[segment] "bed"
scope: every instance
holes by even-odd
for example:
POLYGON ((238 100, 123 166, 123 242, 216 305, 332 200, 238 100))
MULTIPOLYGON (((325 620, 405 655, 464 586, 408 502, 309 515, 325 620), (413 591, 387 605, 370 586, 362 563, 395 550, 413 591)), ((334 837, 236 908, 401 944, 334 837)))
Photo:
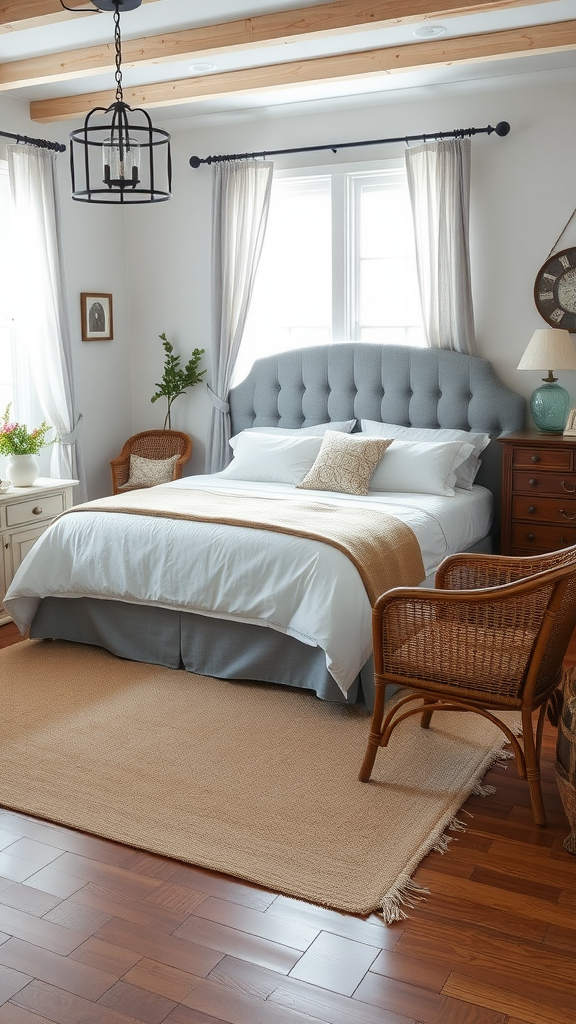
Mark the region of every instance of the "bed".
MULTIPOLYGON (((311 689, 322 699, 362 703, 372 708, 373 686, 370 647, 370 604, 355 567, 339 549, 308 539, 217 523, 193 523, 152 516, 95 513, 86 509, 64 515, 38 541, 12 581, 5 603, 20 629, 34 638, 59 638, 102 646, 118 656, 230 679, 251 679, 311 689), (199 595, 199 574, 202 561, 209 578, 228 581, 208 598, 199 595), (101 532, 116 522, 118 545, 101 532), (87 563, 92 567, 89 587, 79 578, 87 563), (298 564, 295 580, 288 585, 289 566, 298 564), (158 556, 160 542, 169 545, 165 561, 158 556), (251 592, 242 591, 243 582, 257 581, 251 592), (184 547, 176 549, 176 535, 186 538, 184 547)), ((294 483, 243 478, 242 455, 260 453, 270 443, 271 459, 277 459, 273 442, 286 432, 287 446, 309 457, 329 440, 351 429, 350 438, 389 436, 397 425, 393 443, 378 468, 394 453, 399 481, 416 448, 425 474, 432 443, 426 431, 466 431, 466 435, 489 435, 475 479, 464 489, 458 480, 451 494, 372 490, 366 497, 315 489, 298 490, 298 499, 342 506, 362 505, 405 522, 418 538, 427 585, 442 558, 457 550, 493 550, 498 541, 500 503, 500 446, 491 439, 525 426, 525 400, 502 384, 488 361, 454 352, 354 343, 304 349, 257 361, 246 379, 230 392, 230 418, 236 446, 232 466, 219 475, 184 478, 159 489, 158 500, 172 487, 174 500, 199 500, 205 490, 219 494, 223 503, 266 498, 288 505, 295 495, 294 483)), ((466 443, 459 450, 463 469, 477 453, 466 443)), ((452 450, 462 443, 450 440, 442 445, 452 450)))

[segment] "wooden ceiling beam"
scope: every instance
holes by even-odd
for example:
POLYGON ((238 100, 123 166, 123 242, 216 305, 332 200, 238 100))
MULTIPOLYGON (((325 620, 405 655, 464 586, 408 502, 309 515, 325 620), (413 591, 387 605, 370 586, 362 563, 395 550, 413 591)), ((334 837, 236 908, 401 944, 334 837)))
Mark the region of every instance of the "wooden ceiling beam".
MULTIPOLYGON (((366 78, 433 67, 482 62, 576 49, 576 21, 560 23, 411 44, 258 67, 124 89, 124 99, 132 107, 150 108, 188 103, 218 97, 309 85, 314 82, 366 78)), ((30 116, 33 121, 43 123, 80 118, 97 106, 107 107, 114 100, 114 91, 110 91, 37 101, 30 104, 30 116)))
MULTIPOLYGON (((0 0, 0 33, 12 32, 68 20, 77 16, 77 12, 90 6, 90 0, 66 0, 66 6, 73 9, 66 11, 58 0, 0 0)), ((95 10, 86 12, 88 17, 101 12, 95 10)), ((143 0, 143 3, 157 2, 157 0, 143 0)))
MULTIPOLYGON (((122 41, 122 64, 124 68, 152 65, 181 60, 193 60, 240 50, 250 50, 269 45, 284 45, 299 40, 353 31, 355 32, 470 14, 489 13, 539 2, 539 0, 373 0, 372 4, 363 0, 334 0, 321 5, 248 18, 222 24, 201 26, 158 35, 122 41)), ((114 70, 114 47, 111 41, 103 44, 3 63, 0 67, 0 91, 74 79, 83 76, 106 73, 114 70)), ((21 0, 26 7, 54 6, 54 0, 21 0)), ((17 6, 0 0, 0 32, 2 12, 17 6)))

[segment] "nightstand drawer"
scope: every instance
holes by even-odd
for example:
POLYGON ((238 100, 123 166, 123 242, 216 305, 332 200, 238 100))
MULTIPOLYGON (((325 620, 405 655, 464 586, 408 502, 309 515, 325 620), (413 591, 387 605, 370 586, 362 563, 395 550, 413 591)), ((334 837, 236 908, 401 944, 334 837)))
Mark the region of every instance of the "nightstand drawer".
POLYGON ((576 495, 576 475, 567 473, 549 472, 541 472, 537 470, 515 470, 512 475, 512 489, 514 493, 536 494, 541 493, 562 496, 576 495))
POLYGON ((561 450, 542 447, 527 448, 520 447, 513 449, 512 463, 514 468, 535 466, 546 469, 555 469, 559 471, 571 471, 573 467, 573 454, 571 450, 561 450))
POLYGON ((576 543, 576 526, 549 526, 537 522, 533 524, 516 522, 512 524, 511 539, 511 554, 528 552, 541 553, 556 550, 576 543))
POLYGON ((6 518, 8 527, 20 525, 40 520, 52 519, 64 510, 64 493, 50 495, 40 495, 25 501, 17 501, 6 506, 6 518))
POLYGON ((524 519, 553 524, 567 524, 576 526, 576 499, 565 498, 515 495, 512 500, 512 520, 524 519))

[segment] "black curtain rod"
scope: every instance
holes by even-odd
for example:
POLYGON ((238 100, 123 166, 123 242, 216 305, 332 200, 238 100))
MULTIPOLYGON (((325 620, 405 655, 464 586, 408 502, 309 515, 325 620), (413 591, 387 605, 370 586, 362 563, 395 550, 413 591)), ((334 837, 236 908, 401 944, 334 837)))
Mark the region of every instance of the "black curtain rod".
POLYGON ((214 163, 289 154, 330 150, 334 153, 341 149, 355 147, 379 145, 393 143, 408 143, 414 141, 434 141, 446 138, 462 138, 479 134, 490 134, 494 132, 499 136, 506 136, 510 130, 510 124, 505 121, 501 121, 494 127, 490 125, 484 128, 474 128, 458 129, 451 131, 402 136, 398 137, 337 144, 302 147, 240 154, 214 155, 203 158, 196 156, 191 157, 189 161, 191 167, 197 168, 202 164, 210 164, 214 163))
POLYGON ((40 148, 44 148, 56 151, 57 152, 64 152, 67 147, 63 144, 57 143, 46 140, 31 138, 27 136, 3 131, 0 131, 0 136, 16 140, 19 143, 34 145, 40 148))

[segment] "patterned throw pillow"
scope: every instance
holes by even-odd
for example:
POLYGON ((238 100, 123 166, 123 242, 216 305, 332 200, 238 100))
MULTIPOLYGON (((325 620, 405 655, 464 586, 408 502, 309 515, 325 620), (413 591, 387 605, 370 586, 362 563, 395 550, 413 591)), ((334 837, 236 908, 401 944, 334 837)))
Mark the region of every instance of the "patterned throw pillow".
POLYGON ((145 487, 157 485, 171 481, 174 475, 174 466, 179 457, 178 455, 162 460, 144 458, 136 455, 130 455, 130 472, 126 487, 145 487))
POLYGON ((377 464, 392 441, 388 439, 346 434, 329 430, 325 434, 316 460, 302 481, 295 486, 303 489, 326 490, 361 495, 367 495, 371 476, 377 464))

